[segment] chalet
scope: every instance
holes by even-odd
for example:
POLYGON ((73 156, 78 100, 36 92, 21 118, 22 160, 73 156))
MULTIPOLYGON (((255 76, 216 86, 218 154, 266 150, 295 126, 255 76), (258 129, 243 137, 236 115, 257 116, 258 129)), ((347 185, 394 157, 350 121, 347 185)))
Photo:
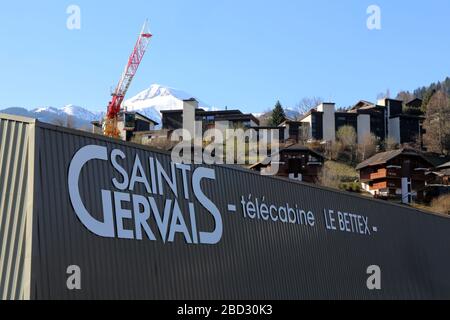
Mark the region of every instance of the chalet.
POLYGON ((260 172, 263 174, 267 174, 275 170, 274 162, 277 157, 278 172, 274 175, 300 181, 312 183, 316 183, 324 163, 324 156, 305 146, 298 144, 293 144, 293 145, 279 149, 281 150, 260 162, 250 167, 250 169, 260 172))
POLYGON ((435 167, 427 172, 427 184, 425 192, 425 203, 431 203, 433 199, 435 199, 441 196, 450 194, 450 163, 447 157, 435 157, 435 167))
POLYGON ((389 198, 399 198, 405 203, 411 203, 412 197, 416 197, 419 202, 423 199, 427 176, 426 173, 433 165, 426 157, 414 150, 410 149, 400 149, 377 154, 358 165, 356 169, 360 171, 360 179, 363 189, 375 196, 389 198))
POLYGON ((422 106, 423 102, 424 101, 418 98, 416 98, 406 103, 406 107, 411 108, 411 109, 416 110, 417 113, 421 114, 421 112, 420 110, 422 106))
POLYGON ((431 175, 434 176, 433 183, 443 185, 450 186, 450 162, 447 162, 443 164, 438 166, 431 171, 430 172, 431 175))

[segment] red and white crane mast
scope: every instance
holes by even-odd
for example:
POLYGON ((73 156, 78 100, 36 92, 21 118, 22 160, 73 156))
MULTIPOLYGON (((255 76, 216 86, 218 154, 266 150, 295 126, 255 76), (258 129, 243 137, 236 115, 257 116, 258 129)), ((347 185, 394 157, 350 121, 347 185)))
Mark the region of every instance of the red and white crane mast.
POLYGON ((151 39, 152 35, 148 30, 148 22, 146 21, 143 26, 133 51, 130 56, 127 64, 119 82, 113 94, 108 106, 106 118, 104 122, 103 129, 105 135, 110 137, 117 138, 121 136, 117 126, 118 116, 122 108, 123 101, 131 83, 137 71, 151 39))

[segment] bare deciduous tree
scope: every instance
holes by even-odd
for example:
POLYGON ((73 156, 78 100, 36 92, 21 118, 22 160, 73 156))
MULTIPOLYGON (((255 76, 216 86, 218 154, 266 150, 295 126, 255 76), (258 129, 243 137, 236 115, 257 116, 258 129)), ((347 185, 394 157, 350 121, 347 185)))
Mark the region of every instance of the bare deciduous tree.
POLYGON ((406 103, 414 99, 415 98, 413 94, 408 91, 400 91, 397 96, 396 99, 401 100, 406 103))
POLYGON ((377 96, 377 100, 389 98, 391 98, 391 94, 390 89, 387 89, 386 92, 379 93, 377 96))
POLYGON ((296 105, 295 109, 299 114, 300 117, 323 102, 323 99, 319 97, 306 97, 302 99, 301 99, 299 103, 296 105))
POLYGON ((357 141, 357 137, 356 130, 351 126, 347 126, 347 125, 339 128, 336 135, 337 139, 345 146, 343 147, 353 147, 355 146, 357 141))
POLYGON ((410 149, 413 149, 420 152, 423 148, 422 147, 422 142, 420 136, 421 135, 417 135, 411 139, 411 142, 405 143, 404 142, 403 147, 410 149))
POLYGON ((366 133, 363 137, 362 141, 359 141, 358 146, 359 161, 363 161, 369 158, 375 154, 377 153, 378 144, 378 140, 374 134, 372 133, 366 133))
POLYGON ((426 132, 424 136, 424 142, 428 151, 444 154, 450 154, 450 103, 448 95, 442 91, 437 91, 430 100, 427 106, 426 118, 424 125, 426 132))
POLYGON ((389 151, 398 149, 399 148, 399 144, 396 142, 394 138, 390 137, 388 137, 384 142, 384 147, 385 151, 389 151))
POLYGON ((356 159, 357 134, 355 129, 351 126, 341 126, 337 132, 336 137, 338 141, 342 146, 341 155, 348 159, 352 164, 356 159))

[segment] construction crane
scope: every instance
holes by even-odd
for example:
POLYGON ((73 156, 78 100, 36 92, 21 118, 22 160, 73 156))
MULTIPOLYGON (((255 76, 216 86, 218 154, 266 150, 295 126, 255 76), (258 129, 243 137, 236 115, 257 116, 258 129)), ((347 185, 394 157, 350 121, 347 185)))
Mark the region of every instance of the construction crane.
POLYGON ((151 39, 152 35, 148 30, 148 21, 145 21, 133 51, 130 56, 120 80, 115 90, 112 94, 112 98, 108 105, 107 114, 103 124, 103 131, 104 135, 114 138, 120 138, 120 132, 118 128, 118 120, 119 114, 122 110, 122 106, 125 96, 141 62, 151 39))

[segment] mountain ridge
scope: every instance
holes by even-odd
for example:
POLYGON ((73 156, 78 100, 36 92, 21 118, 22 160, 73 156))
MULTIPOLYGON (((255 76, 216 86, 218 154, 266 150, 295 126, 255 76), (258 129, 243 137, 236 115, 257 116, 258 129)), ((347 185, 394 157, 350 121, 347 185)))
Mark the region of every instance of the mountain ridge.
MULTIPOLYGON (((199 101, 199 107, 209 109, 208 105, 190 94, 180 90, 157 84, 152 84, 150 87, 140 92, 136 95, 124 101, 123 105, 126 110, 138 112, 161 124, 161 111, 166 110, 183 109, 183 100, 194 98, 199 101)), ((43 122, 65 126, 71 126, 78 129, 87 129, 91 126, 91 122, 103 119, 106 113, 105 111, 98 112, 92 111, 87 108, 71 104, 59 108, 48 106, 39 107, 32 109, 28 109, 21 107, 12 107, 0 109, 0 113, 10 114, 28 117, 37 119, 43 122)))

